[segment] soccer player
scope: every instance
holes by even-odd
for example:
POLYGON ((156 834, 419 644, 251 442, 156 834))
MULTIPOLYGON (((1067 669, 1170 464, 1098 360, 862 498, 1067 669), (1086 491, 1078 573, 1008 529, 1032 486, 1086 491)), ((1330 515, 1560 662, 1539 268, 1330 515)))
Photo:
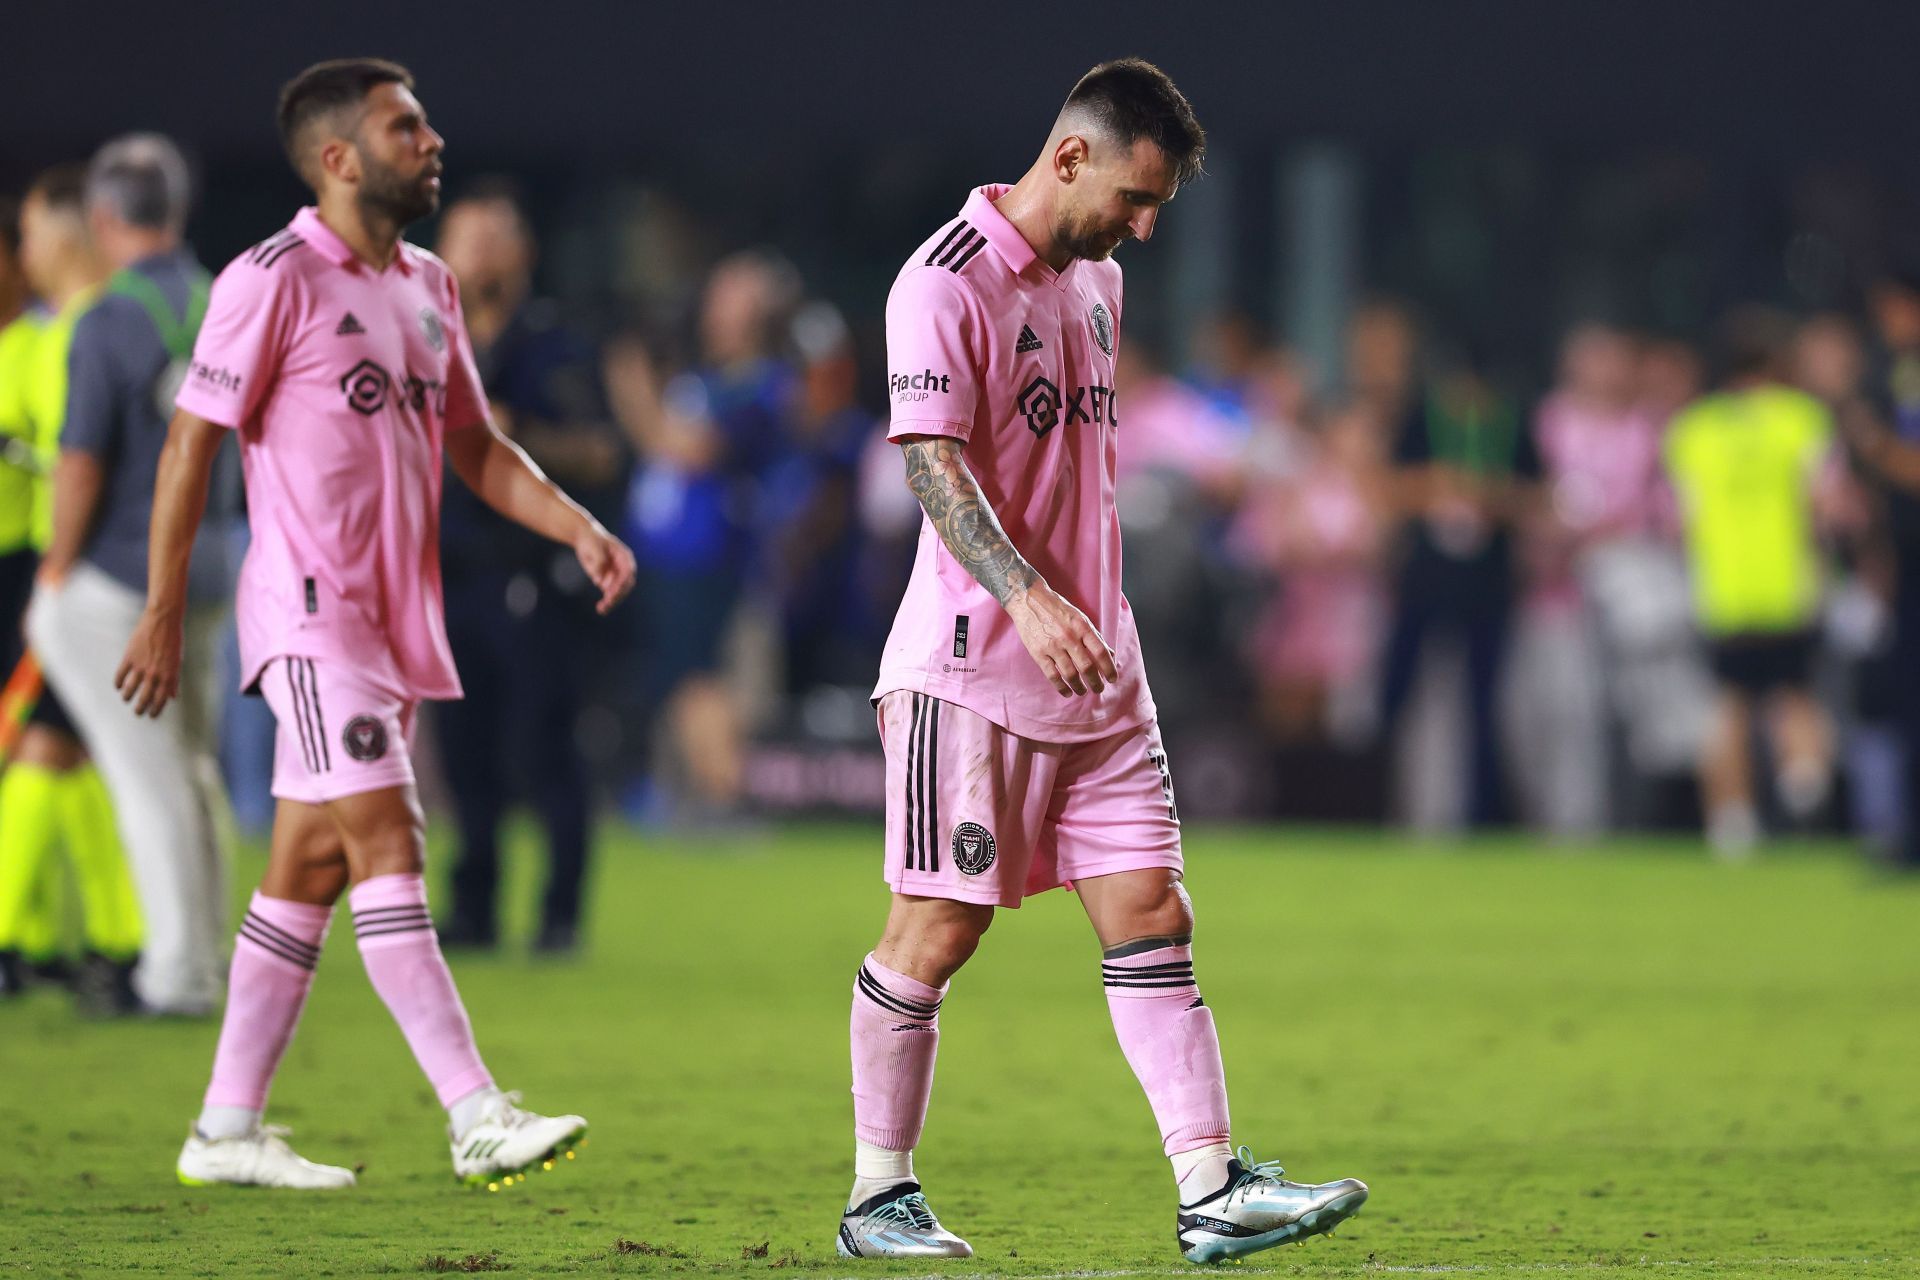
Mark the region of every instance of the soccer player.
POLYGON ((885 650, 875 695, 888 765, 885 877, 894 894, 883 935, 858 972, 850 1017, 857 1162, 837 1247, 847 1257, 970 1256, 971 1247, 936 1221, 913 1174, 912 1153, 925 1123, 947 982, 974 952, 996 909, 1071 882, 1105 951, 1100 969, 1118 1039, 1152 1106, 1178 1186, 1177 1243, 1190 1261, 1215 1262, 1329 1230, 1361 1207, 1368 1189, 1355 1179, 1303 1186, 1231 1146, 1224 1075, 1214 1023, 1194 981, 1191 905, 1181 883, 1180 827, 1134 623, 1121 591, 1121 537, 1115 506, 1116 419, 1113 369, 1123 309, 1120 269, 1109 258, 1124 241, 1149 239, 1162 206, 1200 169, 1205 138, 1185 98, 1156 66, 1128 58, 1094 67, 1072 91, 1037 162, 1016 185, 977 188, 957 216, 914 251, 895 281, 887 306, 892 438, 903 446, 908 483, 926 512, 913 573, 885 650))
POLYGON ((236 939, 225 1017, 203 1110, 177 1161, 181 1181, 330 1189, 354 1184, 352 1171, 304 1161, 262 1116, 271 1081, 303 1006, 336 899, 346 893, 366 970, 448 1113, 455 1176, 469 1185, 501 1186, 576 1144, 587 1128, 580 1116, 536 1116, 494 1086, 436 939, 422 876, 425 831, 408 750, 418 701, 460 695, 445 633, 436 543, 443 455, 460 478, 503 514, 573 549, 606 611, 631 588, 635 563, 626 548, 547 480, 490 422, 451 273, 436 257, 400 240, 402 229, 438 207, 442 146, 400 65, 356 58, 311 66, 282 90, 278 122, 290 160, 319 198, 284 229, 236 258, 217 279, 157 474, 145 608, 115 682, 139 714, 157 714, 178 691, 189 556, 214 456, 229 428, 239 433, 253 535, 236 595, 244 686, 265 696, 279 724, 275 755, 276 816, 267 871, 236 939))

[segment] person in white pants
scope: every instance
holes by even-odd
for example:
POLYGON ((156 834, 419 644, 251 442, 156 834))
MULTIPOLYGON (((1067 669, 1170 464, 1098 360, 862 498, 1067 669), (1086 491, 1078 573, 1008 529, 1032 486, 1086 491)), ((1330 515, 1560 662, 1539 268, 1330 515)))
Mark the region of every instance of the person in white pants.
POLYGON ((98 302, 75 326, 69 361, 68 402, 54 478, 54 535, 38 573, 26 630, 46 675, 90 745, 115 804, 120 833, 140 899, 147 936, 132 990, 150 1012, 207 1015, 220 1003, 226 911, 222 842, 224 798, 216 765, 215 656, 230 583, 217 538, 201 540, 210 553, 195 567, 180 704, 155 720, 129 716, 114 686, 116 668, 144 608, 148 533, 153 487, 173 396, 206 306, 209 276, 181 242, 189 196, 187 167, 173 143, 154 135, 133 135, 107 144, 89 166, 86 195, 89 226, 100 253, 117 269, 98 302))

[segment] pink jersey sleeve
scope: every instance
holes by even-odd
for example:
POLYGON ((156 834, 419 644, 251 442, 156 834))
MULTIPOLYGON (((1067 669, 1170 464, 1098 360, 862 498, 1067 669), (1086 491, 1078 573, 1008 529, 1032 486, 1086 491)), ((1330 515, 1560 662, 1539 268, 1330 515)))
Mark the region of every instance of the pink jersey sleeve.
POLYGON ((970 437, 980 399, 986 361, 970 295, 952 273, 940 269, 911 270, 898 280, 889 297, 886 313, 890 405, 889 440, 909 435, 941 435, 965 441, 970 437))
POLYGON ((176 398, 176 407, 216 424, 236 429, 253 416, 276 376, 294 330, 298 307, 298 279, 293 271, 265 269, 242 257, 229 265, 213 283, 206 314, 194 346, 189 372, 176 398))
POLYGON ((445 277, 452 336, 447 376, 448 387, 445 429, 451 431, 483 425, 490 420, 490 412, 465 324, 457 284, 449 271, 445 277))

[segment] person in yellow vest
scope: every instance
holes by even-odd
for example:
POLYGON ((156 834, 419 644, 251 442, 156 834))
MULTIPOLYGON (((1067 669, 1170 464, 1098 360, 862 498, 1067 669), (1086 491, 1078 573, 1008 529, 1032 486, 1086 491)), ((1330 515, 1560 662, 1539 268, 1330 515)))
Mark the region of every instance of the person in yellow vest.
POLYGON ((1818 813, 1830 788, 1833 733, 1812 688, 1823 588, 1816 508, 1820 482, 1834 453, 1834 423, 1822 402, 1786 384, 1784 364, 1791 323, 1767 310, 1743 310, 1728 316, 1722 336, 1726 374, 1722 388, 1694 402, 1675 416, 1663 445, 1664 461, 1681 506, 1697 622, 1708 645, 1720 694, 1703 752, 1700 774, 1708 837, 1718 854, 1737 857, 1750 851, 1760 835, 1750 750, 1756 710, 1764 714, 1780 807, 1800 822, 1818 813))
MULTIPOLYGON (((27 958, 38 948, 58 947, 57 914, 49 909, 56 849, 65 848, 81 893, 87 949, 84 1008, 113 1013, 130 1005, 130 975, 142 941, 141 916, 117 833, 111 799, 58 697, 43 689, 0 783, 0 992, 18 992, 27 958)), ((67 349, 75 324, 96 298, 107 273, 86 231, 83 202, 84 168, 76 165, 51 169, 32 185, 21 208, 19 260, 26 281, 46 307, 18 333, 10 325, 3 343, 7 363, 0 371, 0 427, 7 439, 6 461, 0 467, 0 495, 8 499, 6 532, 19 533, 20 499, 26 498, 25 547, 8 560, 32 578, 53 529, 49 481, 67 397, 67 349)), ((19 635, 23 606, 0 620, 11 635, 19 635)))

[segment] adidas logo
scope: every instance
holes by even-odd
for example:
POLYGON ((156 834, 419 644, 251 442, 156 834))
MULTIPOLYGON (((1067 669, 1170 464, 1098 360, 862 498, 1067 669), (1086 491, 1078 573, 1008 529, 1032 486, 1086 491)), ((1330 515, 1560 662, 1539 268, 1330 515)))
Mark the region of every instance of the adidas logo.
POLYGON ((1016 353, 1025 353, 1042 349, 1043 343, 1029 325, 1023 325, 1016 346, 1016 353))
POLYGON ((336 336, 364 335, 366 331, 364 327, 351 312, 348 312, 335 329, 336 336))

